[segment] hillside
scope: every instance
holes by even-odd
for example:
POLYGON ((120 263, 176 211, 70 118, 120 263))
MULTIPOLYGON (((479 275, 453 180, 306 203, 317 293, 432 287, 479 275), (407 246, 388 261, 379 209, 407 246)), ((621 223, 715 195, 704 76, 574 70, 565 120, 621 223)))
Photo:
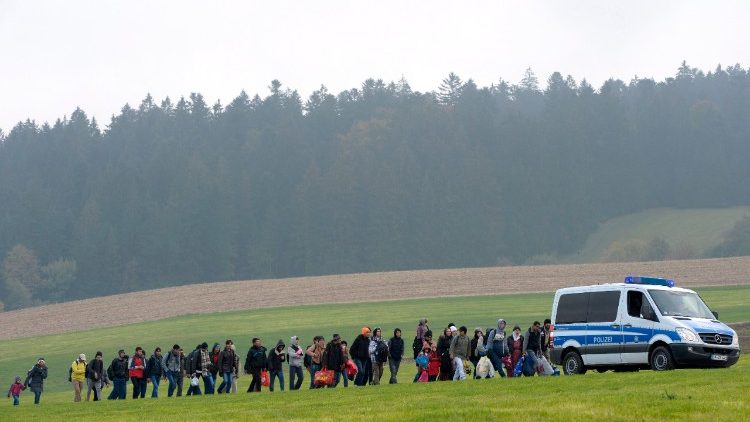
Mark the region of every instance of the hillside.
POLYGON ((674 278, 680 286, 708 286, 748 284, 750 277, 750 257, 653 262, 501 267, 355 274, 334 276, 208 283, 143 291, 63 303, 0 313, 0 340, 43 335, 156 320, 180 315, 307 304, 365 302, 396 299, 553 291, 559 287, 620 281, 626 274, 644 274, 674 278))
POLYGON ((618 241, 621 245, 635 240, 646 244, 656 238, 664 239, 670 247, 672 254, 692 254, 696 257, 701 257, 719 244, 724 238, 724 234, 729 230, 744 216, 750 214, 750 207, 731 207, 729 208, 701 209, 652 209, 607 220, 589 237, 580 252, 569 258, 571 262, 581 263, 590 262, 599 262, 606 259, 607 250, 618 241))

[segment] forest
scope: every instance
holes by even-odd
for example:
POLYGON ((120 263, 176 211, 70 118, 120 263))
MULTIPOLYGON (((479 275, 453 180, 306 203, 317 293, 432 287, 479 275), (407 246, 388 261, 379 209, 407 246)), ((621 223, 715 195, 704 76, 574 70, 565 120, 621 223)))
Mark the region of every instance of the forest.
MULTIPOLYGON (((407 81, 365 80, 361 86, 335 94, 322 85, 306 99, 274 79, 264 95, 242 92, 229 103, 208 104, 199 92, 177 100, 147 97, 137 106, 125 105, 105 127, 80 109, 50 124, 27 120, 0 134, 0 307, 6 310, 59 301, 197 282, 414 269, 526 264, 574 253, 603 220, 651 208, 725 207, 750 203, 750 74, 740 64, 706 71, 682 63, 673 76, 660 81, 635 77, 629 81, 610 79, 598 87, 555 71, 542 85, 530 68, 517 84, 500 79, 486 87, 452 73, 432 92, 413 91, 407 81)), ((750 254, 750 218, 745 218, 733 237, 716 249, 718 255, 750 254)))

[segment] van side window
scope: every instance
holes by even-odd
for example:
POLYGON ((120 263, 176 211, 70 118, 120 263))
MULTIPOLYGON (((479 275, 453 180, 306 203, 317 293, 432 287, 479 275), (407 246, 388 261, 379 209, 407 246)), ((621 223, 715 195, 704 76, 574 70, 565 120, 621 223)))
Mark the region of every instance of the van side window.
POLYGON ((620 290, 616 291, 612 291, 594 292, 590 293, 587 320, 589 323, 596 322, 613 322, 617 320, 617 316, 620 299, 620 290))
POLYGON ((645 299, 643 292, 631 290, 627 294, 627 298, 628 314, 633 317, 654 320, 655 315, 653 310, 647 299, 645 299))
POLYGON ((589 293, 574 293, 561 295, 558 302, 557 312, 555 320, 555 324, 586 323, 586 316, 589 300, 589 293))

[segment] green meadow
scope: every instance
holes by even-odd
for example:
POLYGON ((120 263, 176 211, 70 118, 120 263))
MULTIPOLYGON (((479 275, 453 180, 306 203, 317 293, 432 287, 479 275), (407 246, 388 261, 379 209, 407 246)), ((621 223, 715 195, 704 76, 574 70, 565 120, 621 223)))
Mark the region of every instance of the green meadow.
MULTIPOLYGON (((250 376, 241 375, 238 395, 166 399, 166 382, 162 382, 159 399, 118 402, 72 403, 72 389, 67 382, 67 369, 79 352, 92 357, 97 350, 103 350, 107 364, 118 349, 125 348, 130 353, 139 344, 150 354, 157 345, 165 349, 178 342, 187 352, 203 341, 212 344, 230 338, 234 340, 243 359, 252 337, 261 337, 267 347, 297 334, 306 346, 315 334, 329 339, 332 333, 340 333, 350 343, 363 325, 380 326, 388 337, 396 326, 404 331, 407 355, 417 320, 426 316, 435 332, 451 322, 471 328, 492 326, 499 316, 526 329, 532 321, 547 317, 551 308, 552 293, 449 298, 437 298, 365 303, 301 306, 184 316, 157 321, 47 336, 3 341, 0 346, 0 386, 6 389, 15 375, 24 375, 39 356, 46 357, 50 369, 41 406, 33 406, 33 393, 24 392, 21 407, 13 408, 8 398, 0 406, 0 420, 51 420, 71 418, 132 420, 183 419, 218 417, 225 419, 301 420, 364 419, 412 420, 443 416, 475 417, 506 416, 521 420, 565 419, 654 420, 744 419, 750 408, 746 399, 750 386, 750 363, 744 358, 731 369, 681 370, 664 373, 645 371, 634 373, 589 373, 585 376, 523 379, 503 379, 411 385, 414 367, 406 361, 398 375, 402 384, 360 388, 294 391, 254 394, 245 394, 250 376)), ((750 321, 750 285, 696 289, 725 323, 750 321)))

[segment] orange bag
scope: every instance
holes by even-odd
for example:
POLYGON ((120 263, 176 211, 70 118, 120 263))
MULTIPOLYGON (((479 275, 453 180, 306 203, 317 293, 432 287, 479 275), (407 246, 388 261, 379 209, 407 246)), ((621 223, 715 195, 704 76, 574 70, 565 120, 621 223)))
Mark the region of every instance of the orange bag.
POLYGON ((270 378, 269 374, 267 370, 262 370, 261 375, 261 382, 262 386, 267 387, 271 386, 270 385, 270 378))
POLYGON ((332 385, 334 381, 335 373, 333 370, 321 369, 314 374, 314 381, 315 385, 320 386, 327 386, 332 385))

